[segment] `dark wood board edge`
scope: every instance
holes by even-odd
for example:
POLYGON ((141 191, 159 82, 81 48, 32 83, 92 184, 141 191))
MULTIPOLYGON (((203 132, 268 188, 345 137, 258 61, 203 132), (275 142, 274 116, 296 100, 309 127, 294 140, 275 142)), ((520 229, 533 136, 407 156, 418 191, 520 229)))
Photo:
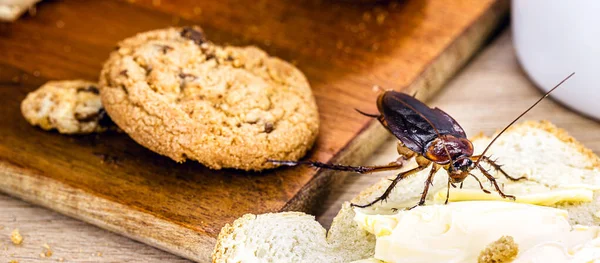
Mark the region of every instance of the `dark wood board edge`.
MULTIPOLYGON (((402 89, 408 93, 418 91, 416 96, 421 100, 426 101, 434 95, 460 70, 464 67, 471 58, 492 38, 496 35, 500 28, 508 19, 509 1, 501 0, 494 3, 492 7, 482 14, 472 25, 468 27, 452 42, 446 48, 432 63, 428 65, 418 77, 411 82, 412 84, 402 89)), ((319 201, 333 188, 339 186, 344 180, 346 173, 323 170, 319 170, 317 174, 283 207, 282 211, 305 211, 317 215, 319 201)), ((330 163, 341 163, 351 165, 358 165, 370 155, 391 136, 376 120, 371 120, 358 133, 342 150, 331 159, 330 163)))
POLYGON ((177 255, 199 262, 208 262, 214 246, 216 239, 199 234, 190 229, 143 212, 132 209, 125 205, 102 198, 60 182, 48 179, 37 171, 17 166, 5 161, 0 161, 0 168, 4 179, 0 181, 0 191, 34 204, 51 209, 67 216, 78 219, 91 224, 177 255))

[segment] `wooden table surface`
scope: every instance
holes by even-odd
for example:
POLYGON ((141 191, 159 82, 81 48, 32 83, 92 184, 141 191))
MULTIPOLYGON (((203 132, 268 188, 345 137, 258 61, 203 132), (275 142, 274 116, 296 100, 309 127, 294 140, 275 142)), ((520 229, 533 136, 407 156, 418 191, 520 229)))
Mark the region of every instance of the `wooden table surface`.
MULTIPOLYGON (((87 224, 4 195, 0 195, 0 263, 15 259, 21 262, 190 262, 178 257, 87 224), (9 239, 11 231, 18 227, 24 239, 22 246, 14 246, 9 239), (44 258, 40 255, 45 251, 44 243, 52 249, 52 256, 44 258)), ((431 100, 430 104, 440 107, 456 118, 469 135, 474 135, 480 131, 490 134, 504 126, 540 96, 540 92, 525 75, 516 60, 509 31, 503 33, 473 60, 441 93, 431 100)), ((600 152, 600 123, 576 114, 550 100, 546 100, 525 117, 528 119, 546 119, 565 129, 575 137, 597 153, 600 152)), ((347 177, 343 186, 335 190, 322 204, 323 209, 317 217, 322 224, 328 227, 343 201, 349 200, 364 188, 390 173, 366 176, 352 175, 347 177)), ((396 158, 394 141, 391 137, 372 157, 367 163, 386 163, 396 158)), ((556 76, 558 82, 563 76, 556 76)))

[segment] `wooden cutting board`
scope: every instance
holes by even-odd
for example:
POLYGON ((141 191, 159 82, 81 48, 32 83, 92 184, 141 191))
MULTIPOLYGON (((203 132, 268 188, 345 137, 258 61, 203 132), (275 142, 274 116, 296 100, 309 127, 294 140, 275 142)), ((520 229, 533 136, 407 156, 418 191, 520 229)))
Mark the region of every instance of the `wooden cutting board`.
POLYGON ((343 179, 343 175, 304 167, 278 169, 261 173, 251 173, 232 170, 213 171, 193 162, 179 164, 139 146, 125 134, 113 133, 84 136, 66 136, 32 127, 20 116, 19 104, 26 94, 48 80, 80 78, 95 80, 104 60, 119 40, 139 32, 163 27, 197 24, 203 27, 208 38, 217 43, 239 45, 256 45, 275 55, 294 63, 306 74, 313 88, 320 111, 321 125, 319 139, 307 159, 357 164, 386 139, 386 132, 374 122, 354 112, 353 108, 375 113, 376 85, 417 94, 420 99, 428 98, 456 73, 502 22, 508 8, 507 1, 481 0, 439 1, 433 0, 391 2, 378 4, 330 0, 268 1, 228 0, 212 1, 43 1, 34 11, 12 24, 0 23, 0 159, 0 191, 46 207, 196 261, 208 261, 217 235, 223 225, 246 213, 259 213, 289 210, 309 211, 324 192, 343 179))

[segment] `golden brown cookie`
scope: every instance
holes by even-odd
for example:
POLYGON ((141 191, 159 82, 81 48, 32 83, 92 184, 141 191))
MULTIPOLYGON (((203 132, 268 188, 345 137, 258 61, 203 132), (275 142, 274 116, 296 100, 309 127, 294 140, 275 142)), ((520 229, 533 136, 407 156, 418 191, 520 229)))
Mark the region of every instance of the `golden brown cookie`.
POLYGON ((143 33, 122 41, 104 65, 100 78, 101 97, 108 113, 117 125, 143 146, 179 162, 189 159, 195 160, 213 169, 230 168, 249 170, 260 170, 273 167, 266 159, 296 160, 302 157, 312 145, 318 132, 318 111, 309 85, 303 74, 289 63, 270 56, 256 47, 223 47, 207 42, 200 28, 196 27, 162 29, 143 33))
POLYGON ((65 80, 63 81, 49 81, 36 90, 28 94, 21 104, 21 111, 26 120, 31 124, 47 130, 55 129, 64 134, 82 134, 105 131, 112 123, 106 114, 101 103, 99 92, 96 83, 83 80, 65 80))

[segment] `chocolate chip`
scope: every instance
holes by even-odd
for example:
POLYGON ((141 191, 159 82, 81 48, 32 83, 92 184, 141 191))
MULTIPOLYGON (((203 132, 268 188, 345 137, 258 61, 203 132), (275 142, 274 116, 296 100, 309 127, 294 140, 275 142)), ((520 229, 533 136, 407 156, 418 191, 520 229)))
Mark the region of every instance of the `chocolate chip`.
POLYGON ((99 91, 97 87, 93 86, 89 86, 87 87, 83 87, 77 88, 77 93, 82 92, 90 92, 95 94, 99 94, 99 91))
POLYGON ((210 60, 215 58, 215 57, 214 53, 209 53, 207 54, 206 55, 206 60, 210 60))
POLYGON ((179 77, 183 79, 187 78, 191 78, 195 79, 198 77, 192 74, 186 73, 179 73, 179 77))
POLYGON ((104 127, 108 127, 113 126, 115 125, 111 118, 110 117, 103 108, 101 108, 98 113, 98 122, 100 126, 104 127))
POLYGON ((104 109, 105 108, 100 108, 99 111, 91 114, 84 115, 76 113, 75 118, 80 122, 87 122, 98 121, 98 124, 103 127, 109 127, 115 125, 113 121, 110 118, 104 109))
POLYGON ((87 114, 83 115, 85 114, 76 113, 74 118, 80 122, 89 122, 97 120, 97 119, 99 116, 99 112, 94 112, 96 113, 87 114))
POLYGON ((124 85, 121 85, 119 86, 123 92, 127 95, 128 95, 128 91, 124 85))
POLYGON ((184 27, 181 33, 181 35, 182 37, 190 39, 190 40, 194 41, 195 44, 200 45, 206 41, 203 32, 197 30, 191 27, 184 27))
POLYGON ((146 75, 148 76, 151 72, 153 69, 154 68, 150 65, 146 65, 142 67, 146 70, 146 75))
POLYGON ((123 70, 119 72, 119 75, 126 77, 128 77, 128 71, 127 70, 123 70))
POLYGON ((165 54, 169 51, 174 49, 173 47, 166 45, 158 45, 163 54, 165 54))
POLYGON ((271 133, 274 129, 274 125, 272 123, 268 122, 266 122, 264 127, 264 131, 267 133, 271 133))
POLYGON ((227 61, 232 61, 235 59, 230 55, 229 54, 226 58, 227 61))

